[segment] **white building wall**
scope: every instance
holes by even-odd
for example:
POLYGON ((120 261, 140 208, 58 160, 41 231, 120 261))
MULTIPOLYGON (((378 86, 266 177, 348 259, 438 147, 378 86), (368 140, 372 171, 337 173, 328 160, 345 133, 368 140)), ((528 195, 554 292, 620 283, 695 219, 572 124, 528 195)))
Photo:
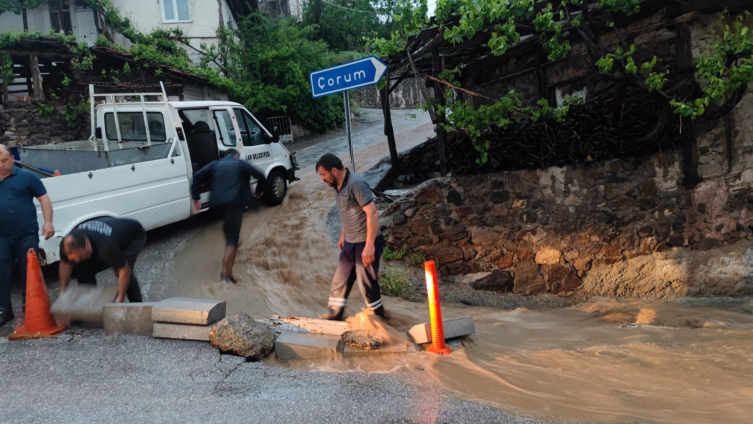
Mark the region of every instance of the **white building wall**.
POLYGON ((0 26, 3 32, 23 32, 24 29, 23 24, 23 19, 21 15, 18 15, 12 12, 6 12, 1 14, 0 15, 0 26))
MULTIPOLYGON (((217 2, 212 0, 188 0, 191 18, 191 22, 165 22, 163 11, 163 0, 114 0, 113 5, 120 10, 121 16, 128 17, 136 29, 144 33, 149 33, 154 29, 158 28, 162 29, 179 28, 183 31, 184 36, 194 48, 199 49, 202 43, 207 44, 217 44, 219 40, 216 33, 220 23, 220 15, 217 2)), ((226 27, 231 26, 235 27, 235 21, 226 0, 222 0, 223 16, 226 27)), ((112 38, 116 43, 126 48, 130 48, 130 42, 120 35, 116 35, 112 38)), ((198 61, 201 55, 191 48, 184 47, 193 61, 198 61)))

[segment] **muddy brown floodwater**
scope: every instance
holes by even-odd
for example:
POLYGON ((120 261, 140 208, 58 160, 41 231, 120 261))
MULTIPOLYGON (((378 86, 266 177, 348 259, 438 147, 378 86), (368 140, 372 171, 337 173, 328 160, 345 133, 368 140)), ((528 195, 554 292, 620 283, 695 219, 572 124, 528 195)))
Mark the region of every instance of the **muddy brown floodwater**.
MULTIPOLYGON (((719 309, 667 303, 599 301, 577 307, 534 311, 523 309, 507 311, 454 304, 442 305, 445 318, 473 316, 477 333, 452 347, 452 354, 441 358, 412 345, 409 354, 329 361, 310 361, 282 364, 270 358, 265 361, 272 365, 330 372, 361 371, 379 373, 414 373, 433 379, 462 398, 487 404, 525 416, 554 421, 740 423, 750 423, 753 409, 753 316, 719 309)), ((301 180, 290 187, 289 196, 281 206, 246 215, 235 274, 241 280, 235 285, 224 285, 218 281, 223 242, 219 223, 193 238, 169 266, 176 294, 227 300, 229 313, 241 311, 260 318, 273 314, 315 317, 326 310, 329 283, 336 265, 337 252, 326 232, 326 216, 333 203, 331 193, 310 167, 301 171, 301 180)), ((428 321, 428 305, 389 298, 384 301, 389 314, 388 326, 404 334, 412 325, 428 321)), ((387 154, 384 143, 356 152, 362 170, 387 154)), ((400 150, 425 138, 414 133, 398 135, 400 150)), ((363 307, 359 292, 350 296, 349 313, 354 314, 363 307)), ((369 324, 359 328, 379 328, 393 335, 393 330, 369 324)))

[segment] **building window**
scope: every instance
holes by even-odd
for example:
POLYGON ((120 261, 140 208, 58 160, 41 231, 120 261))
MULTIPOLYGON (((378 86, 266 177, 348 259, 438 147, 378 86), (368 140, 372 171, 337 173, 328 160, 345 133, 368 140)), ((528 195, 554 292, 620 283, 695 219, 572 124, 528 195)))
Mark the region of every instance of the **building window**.
POLYGON ((70 13, 70 8, 68 0, 48 0, 48 6, 50 17, 51 28, 57 33, 71 33, 72 29, 70 13))
POLYGON ((191 22, 191 17, 188 0, 162 0, 163 22, 167 23, 172 22, 191 22))

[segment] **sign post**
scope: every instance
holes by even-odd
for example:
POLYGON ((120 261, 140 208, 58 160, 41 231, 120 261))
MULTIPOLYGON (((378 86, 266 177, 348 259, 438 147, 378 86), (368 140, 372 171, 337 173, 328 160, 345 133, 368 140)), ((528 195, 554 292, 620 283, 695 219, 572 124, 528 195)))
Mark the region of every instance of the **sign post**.
POLYGON ((363 58, 332 67, 310 72, 310 81, 313 99, 343 92, 345 117, 349 151, 353 170, 355 173, 355 164, 353 151, 349 97, 348 91, 377 84, 388 66, 373 56, 363 58))
POLYGON ((353 172, 356 172, 353 149, 352 141, 351 126, 351 117, 349 99, 349 95, 348 91, 343 92, 344 104, 344 110, 346 123, 347 141, 348 139, 349 152, 351 160, 351 164, 353 172))

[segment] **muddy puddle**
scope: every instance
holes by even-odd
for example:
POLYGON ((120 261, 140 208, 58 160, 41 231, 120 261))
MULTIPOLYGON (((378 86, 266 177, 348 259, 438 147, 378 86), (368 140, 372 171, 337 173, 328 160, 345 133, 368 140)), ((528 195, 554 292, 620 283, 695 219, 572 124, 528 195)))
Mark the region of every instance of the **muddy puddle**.
MULTIPOLYGON (((269 357, 267 364, 324 372, 408 373, 431 379, 463 399, 480 402, 524 416, 555 421, 618 422, 748 423, 753 409, 753 316, 707 307, 665 303, 601 301, 575 307, 535 311, 522 309, 507 311, 454 304, 442 305, 445 319, 473 315, 477 333, 452 346, 452 355, 439 357, 412 346, 407 355, 282 364, 269 357)), ((316 317, 326 311, 328 290, 338 254, 327 233, 325 220, 332 205, 331 193, 309 168, 304 170, 282 206, 245 216, 240 250, 235 270, 240 283, 226 286, 218 281, 223 243, 219 223, 190 241, 171 266, 177 294, 228 300, 228 314, 241 311, 260 318, 272 315, 316 317)), ((429 321, 427 304, 385 298, 390 327, 403 334, 414 324, 429 321)), ((347 312, 354 314, 364 306, 359 291, 352 291, 347 312)), ((361 157, 381 157, 386 153, 375 151, 361 157)))

